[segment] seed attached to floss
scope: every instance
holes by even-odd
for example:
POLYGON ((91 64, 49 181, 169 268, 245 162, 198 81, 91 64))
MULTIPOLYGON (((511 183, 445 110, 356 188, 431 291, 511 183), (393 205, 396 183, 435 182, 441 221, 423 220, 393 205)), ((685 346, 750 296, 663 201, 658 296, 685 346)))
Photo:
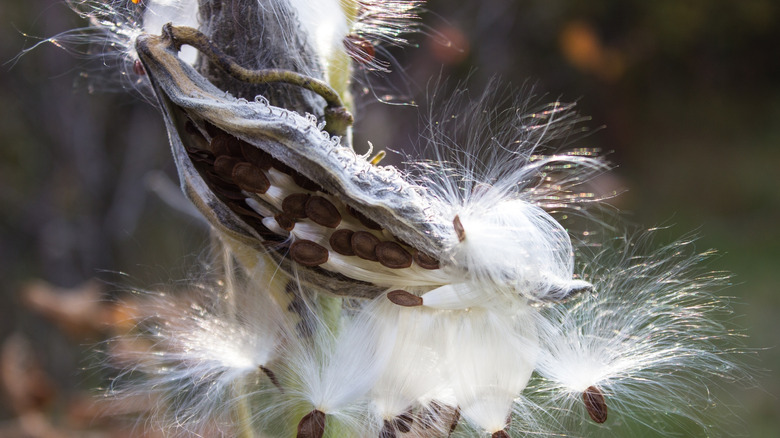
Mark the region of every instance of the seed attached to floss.
POLYGON ((260 365, 259 368, 264 374, 268 377, 272 384, 278 388, 280 392, 284 393, 284 390, 280 384, 275 374, 268 368, 264 366, 260 365))
POLYGON ((306 190, 315 192, 324 190, 318 184, 312 181, 302 174, 296 171, 291 171, 290 175, 296 185, 306 190))
POLYGON ((407 268, 411 266, 413 259, 411 255, 397 242, 380 242, 375 249, 376 256, 381 264, 389 268, 398 269, 407 268))
POLYGON ((262 170, 267 170, 271 168, 272 164, 272 159, 269 154, 254 146, 245 142, 241 142, 240 148, 244 159, 262 170))
POLYGON ((304 193, 296 193, 286 197, 282 202, 282 209, 285 214, 294 219, 302 219, 307 218, 306 205, 311 195, 304 193))
POLYGON ((413 419, 411 411, 400 415, 396 417, 393 421, 394 426, 399 432, 403 433, 407 433, 411 431, 411 427, 413 422, 413 419))
POLYGON ((465 230, 460 220, 458 215, 457 214, 453 220, 453 225, 457 236, 460 242, 462 242, 466 239, 466 235, 465 230))
POLYGON ((228 181, 232 179, 233 168, 240 163, 240 160, 236 158, 231 156, 221 155, 214 161, 214 165, 215 173, 228 181))
POLYGON ((296 262, 304 266, 311 267, 315 267, 327 262, 329 254, 327 249, 314 242, 307 240, 298 240, 291 245, 289 253, 292 259, 296 262))
POLYGON ((510 438, 510 435, 504 430, 499 430, 501 431, 494 432, 491 436, 491 438, 510 438))
POLYGON ((406 291, 400 290, 395 290, 387 293, 387 298, 393 303, 400 306, 405 307, 415 307, 423 305, 423 299, 406 291))
POLYGON ((232 178, 236 184, 243 190, 250 192, 261 194, 265 193, 270 187, 270 182, 265 174, 260 169, 249 163, 242 162, 235 165, 232 172, 232 178))
POLYGON ((298 425, 296 438, 321 438, 324 434, 326 414, 320 411, 315 409, 301 419, 298 425))
POLYGON ((146 73, 142 63, 140 60, 136 59, 133 64, 133 71, 136 75, 140 76, 144 76, 146 73))
POLYGON ((432 257, 428 255, 417 250, 414 251, 413 258, 415 263, 421 267, 425 269, 432 270, 439 269, 440 267, 439 261, 432 257))
POLYGON ((376 246, 381 242, 376 236, 371 233, 363 231, 356 231, 351 238, 351 245, 354 252, 360 258, 371 261, 378 261, 375 251, 376 246))
POLYGON ((226 155, 236 157, 242 157, 241 148, 241 142, 236 138, 224 132, 220 132, 212 138, 210 145, 211 151, 217 156, 221 156, 226 155))
POLYGON ((339 229, 332 233, 329 242, 332 250, 341 255, 350 256, 354 256, 355 254, 354 250, 352 249, 351 240, 354 233, 352 230, 344 229, 339 229))
POLYGON ((607 419, 607 405, 603 394, 596 386, 589 386, 583 393, 583 400, 588 413, 593 421, 600 424, 605 422, 607 419))
POLYGON ((341 222, 342 218, 338 210, 330 201, 323 197, 319 196, 311 196, 307 201, 305 205, 305 212, 307 217, 317 224, 330 228, 336 228, 341 222))
POLYGON ((278 225, 283 229, 288 232, 293 230, 295 226, 295 221, 285 214, 281 213, 274 216, 274 218, 278 225))
POLYGON ((369 229, 374 230, 381 230, 382 228, 380 225, 360 212, 349 206, 347 206, 348 213, 360 221, 362 225, 369 229))
POLYGON ((354 61, 364 64, 367 64, 373 61, 375 57, 375 50, 373 44, 361 36, 354 34, 350 34, 345 37, 343 44, 354 61))
POLYGON ((397 434, 396 435, 396 430, 394 426, 390 421, 386 420, 384 420, 384 422, 382 430, 380 431, 379 438, 396 438, 397 434))

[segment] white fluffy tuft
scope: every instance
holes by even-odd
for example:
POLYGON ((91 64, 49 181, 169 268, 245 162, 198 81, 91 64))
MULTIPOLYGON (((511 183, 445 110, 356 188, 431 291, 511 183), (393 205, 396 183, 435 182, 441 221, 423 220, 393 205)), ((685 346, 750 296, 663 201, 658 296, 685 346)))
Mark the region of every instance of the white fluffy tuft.
POLYGON ((725 345, 734 345, 735 333, 727 331, 717 320, 729 313, 723 300, 715 297, 712 292, 725 286, 728 277, 720 273, 697 273, 696 263, 710 254, 694 254, 691 242, 676 243, 647 256, 637 254, 633 242, 625 242, 623 248, 607 248, 586 267, 587 275, 594 283, 594 293, 584 296, 573 305, 552 307, 544 311, 545 320, 541 332, 542 348, 538 363, 538 373, 546 379, 539 389, 549 398, 547 406, 555 406, 563 412, 582 403, 582 394, 588 387, 596 387, 604 394, 607 404, 618 415, 634 416, 644 419, 665 415, 678 422, 692 422, 707 432, 706 412, 715 402, 708 382, 731 380, 742 375, 725 345))

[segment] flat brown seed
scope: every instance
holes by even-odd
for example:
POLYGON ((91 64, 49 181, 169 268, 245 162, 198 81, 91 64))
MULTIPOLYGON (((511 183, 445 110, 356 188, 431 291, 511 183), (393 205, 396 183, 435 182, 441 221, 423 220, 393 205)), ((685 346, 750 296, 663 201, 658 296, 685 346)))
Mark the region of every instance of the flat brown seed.
POLYGON ((402 246, 395 242, 386 241, 378 244, 375 249, 375 253, 380 263, 388 268, 397 269, 407 268, 411 266, 413 259, 411 254, 405 250, 402 246))
POLYGON ((288 232, 293 230, 295 225, 295 221, 282 212, 281 214, 277 214, 274 218, 278 225, 283 229, 288 232))
POLYGON ((366 260, 373 261, 378 261, 375 251, 376 246, 380 243, 379 239, 371 233, 363 231, 357 231, 352 235, 351 242, 352 249, 357 256, 366 260))
POLYGON ((461 414, 460 408, 456 408, 454 413, 452 422, 450 426, 449 434, 451 435, 457 427, 458 424, 460 420, 461 414))
POLYGON ((589 386, 583 393, 583 400, 588 413, 593 421, 600 424, 605 422, 607 419, 607 405, 603 394, 596 386, 589 386))
POLYGON ((499 430, 501 431, 494 432, 491 436, 491 438, 510 438, 510 435, 504 430, 499 430))
POLYGON ((453 220, 453 225, 457 236, 460 242, 464 241, 466 237, 465 229, 464 228, 460 220, 458 215, 457 214, 453 220))
POLYGON ((289 252, 292 259, 299 264, 310 267, 314 267, 327 262, 329 253, 327 249, 314 242, 307 240, 298 240, 291 245, 289 252))
POLYGON ((406 291, 400 290, 395 290, 387 293, 387 298, 393 303, 400 306, 407 307, 414 307, 423 305, 423 299, 406 291))
POLYGON ((400 415, 396 417, 393 421, 394 426, 398 431, 402 433, 406 433, 410 432, 413 421, 413 417, 411 411, 400 415))
POLYGON ((280 391, 280 392, 284 393, 284 390, 276 376, 271 370, 264 366, 260 365, 259 367, 262 372, 267 376, 274 386, 276 386, 280 391))
POLYGON ((220 132, 212 138, 210 145, 211 151, 217 156, 232 156, 238 158, 242 157, 240 140, 224 132, 220 132))
POLYGON ((242 162, 238 159, 233 157, 223 155, 216 158, 214 165, 215 173, 220 176, 228 180, 228 181, 232 179, 233 168, 239 163, 242 162))
POLYGON ((330 201, 323 197, 319 196, 312 196, 306 201, 305 208, 306 216, 314 222, 320 225, 330 228, 336 228, 340 223, 342 219, 338 210, 330 201))
POLYGON ((432 270, 439 269, 440 267, 439 261, 432 257, 428 255, 417 250, 414 251, 413 258, 416 264, 425 269, 432 270))
POLYGON ((300 187, 306 190, 311 191, 322 191, 322 188, 316 183, 307 178, 307 177, 296 171, 291 171, 290 175, 294 182, 300 187))
POLYGON ((363 214, 350 206, 347 206, 347 210, 350 214, 361 222, 366 228, 374 230, 381 230, 382 228, 380 225, 363 214))
POLYGON ((282 209, 285 214, 294 219, 303 219, 307 217, 306 209, 306 205, 311 195, 304 193, 296 193, 286 197, 282 202, 282 209))
POLYGON ((237 164, 233 167, 232 176, 234 182, 243 190, 250 192, 261 194, 265 193, 270 187, 270 182, 266 175, 260 169, 249 163, 243 162, 237 164))
POLYGON ((379 434, 379 438, 396 438, 397 434, 395 428, 391 422, 387 420, 384 420, 383 428, 382 429, 379 434))
POLYGON ((324 434, 326 418, 325 413, 315 409, 301 419, 298 425, 296 438, 321 438, 324 434))
POLYGON ((332 250, 341 255, 350 256, 354 256, 355 253, 351 245, 351 240, 354 233, 352 230, 344 229, 334 231, 329 240, 330 245, 332 250))
POLYGON ((240 147, 243 158, 262 170, 267 170, 271 168, 272 164, 272 159, 270 155, 264 151, 246 142, 241 142, 240 147))

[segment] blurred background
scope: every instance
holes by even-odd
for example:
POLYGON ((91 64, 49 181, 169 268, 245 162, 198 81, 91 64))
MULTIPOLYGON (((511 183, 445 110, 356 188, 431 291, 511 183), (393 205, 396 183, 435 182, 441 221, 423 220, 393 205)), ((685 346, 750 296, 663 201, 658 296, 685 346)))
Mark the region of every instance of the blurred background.
MULTIPOLYGON (((752 437, 774 437, 780 429, 780 350, 780 297, 776 277, 780 261, 780 182, 776 168, 780 160, 780 3, 773 0, 656 0, 595 0, 584 2, 553 0, 432 0, 423 16, 425 32, 412 38, 418 47, 390 51, 405 71, 396 71, 389 82, 409 81, 408 95, 419 102, 432 78, 469 78, 469 87, 478 95, 494 75, 517 86, 530 82, 553 99, 576 101, 593 132, 575 145, 601 149, 616 166, 609 186, 626 191, 613 201, 628 222, 642 226, 671 225, 670 236, 698 233, 698 249, 717 248, 721 255, 709 267, 734 272, 734 285, 726 291, 738 316, 733 322, 745 328, 748 346, 759 349, 751 362, 768 371, 757 373, 757 387, 730 388, 737 407, 721 415, 744 418, 736 430, 752 437)), ((136 95, 96 90, 91 62, 46 43, 18 60, 0 66, 0 373, 0 436, 136 436, 96 421, 88 392, 103 380, 99 373, 80 371, 92 364, 91 345, 110 334, 110 327, 130 310, 113 307, 100 300, 133 287, 150 288, 187 277, 207 243, 206 227, 178 204, 174 169, 159 113, 136 95)), ((7 62, 39 40, 84 25, 60 0, 0 2, 0 62, 7 62)), ((356 128, 356 143, 402 150, 418 129, 419 114, 413 107, 367 104, 356 128)))

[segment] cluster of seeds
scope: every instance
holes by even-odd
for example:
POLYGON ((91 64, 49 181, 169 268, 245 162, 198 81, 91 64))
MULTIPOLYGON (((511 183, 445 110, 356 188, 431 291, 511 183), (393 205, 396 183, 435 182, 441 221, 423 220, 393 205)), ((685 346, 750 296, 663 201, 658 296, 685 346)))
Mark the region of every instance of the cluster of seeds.
POLYGON ((311 268, 322 268, 361 281, 369 281, 381 287, 394 287, 400 283, 409 286, 433 286, 447 283, 447 279, 440 271, 439 261, 399 240, 373 220, 326 191, 320 186, 264 151, 207 123, 202 131, 191 121, 186 124, 187 133, 196 140, 188 144, 188 155, 211 189, 229 208, 254 229, 268 243, 270 248, 288 256, 299 265, 311 268))

